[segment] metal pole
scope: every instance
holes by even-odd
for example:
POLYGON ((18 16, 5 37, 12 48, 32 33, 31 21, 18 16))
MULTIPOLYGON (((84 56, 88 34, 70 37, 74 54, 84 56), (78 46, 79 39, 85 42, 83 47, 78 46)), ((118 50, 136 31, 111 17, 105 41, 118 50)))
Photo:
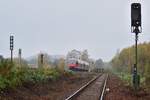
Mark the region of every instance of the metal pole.
POLYGON ((138 36, 139 30, 137 29, 135 29, 135 58, 134 71, 134 80, 133 78, 134 81, 133 82, 135 90, 138 90, 139 89, 140 81, 140 75, 139 77, 137 69, 138 61, 138 36))
POLYGON ((19 64, 21 68, 22 66, 22 59, 21 55, 22 53, 22 49, 19 49, 18 56, 19 64))
POLYGON ((138 39, 138 32, 136 32, 135 37, 135 60, 136 72, 137 74, 137 65, 138 61, 137 63, 138 57, 137 45, 138 39))
POLYGON ((13 50, 11 50, 11 64, 13 61, 13 50))

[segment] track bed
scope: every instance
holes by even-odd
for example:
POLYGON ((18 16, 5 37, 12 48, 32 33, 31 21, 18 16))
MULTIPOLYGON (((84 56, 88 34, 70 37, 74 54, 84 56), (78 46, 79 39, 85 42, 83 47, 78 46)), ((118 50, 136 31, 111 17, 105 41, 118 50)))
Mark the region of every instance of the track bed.
POLYGON ((73 94, 69 97, 65 99, 68 100, 99 100, 100 99, 103 88, 105 81, 105 80, 107 77, 107 75, 106 74, 102 74, 98 76, 86 84, 73 94))

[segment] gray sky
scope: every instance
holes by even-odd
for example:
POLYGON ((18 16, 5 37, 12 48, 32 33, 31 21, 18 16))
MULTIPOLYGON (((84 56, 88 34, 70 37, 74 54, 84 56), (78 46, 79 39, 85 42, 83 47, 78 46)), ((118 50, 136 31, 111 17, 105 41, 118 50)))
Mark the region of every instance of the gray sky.
MULTIPOLYGON (((132 0, 4 0, 0 0, 0 53, 6 57, 10 56, 9 45, 9 37, 10 33, 14 33, 15 39, 15 48, 14 52, 16 57, 17 55, 18 48, 23 48, 23 56, 26 57, 33 55, 42 51, 46 52, 50 54, 67 54, 67 52, 73 49, 83 50, 87 49, 91 58, 101 58, 106 61, 109 61, 115 54, 117 50, 134 44, 134 34, 130 34, 130 5, 132 0)), ((150 41, 150 28, 147 26, 150 26, 150 19, 149 21, 150 12, 147 11, 150 9, 150 0, 142 0, 142 10, 143 28, 143 32, 139 38, 140 42, 146 41, 150 41)), ((133 0, 134 1, 140 1, 138 0, 133 0)))

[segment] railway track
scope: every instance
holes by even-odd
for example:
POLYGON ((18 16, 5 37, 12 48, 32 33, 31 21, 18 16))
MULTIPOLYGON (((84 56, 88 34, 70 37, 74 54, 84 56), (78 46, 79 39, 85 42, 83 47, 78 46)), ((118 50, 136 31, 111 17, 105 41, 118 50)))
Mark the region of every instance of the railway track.
POLYGON ((103 100, 104 95, 107 81, 108 75, 109 74, 100 74, 94 78, 90 81, 75 92, 67 98, 64 100, 103 100))

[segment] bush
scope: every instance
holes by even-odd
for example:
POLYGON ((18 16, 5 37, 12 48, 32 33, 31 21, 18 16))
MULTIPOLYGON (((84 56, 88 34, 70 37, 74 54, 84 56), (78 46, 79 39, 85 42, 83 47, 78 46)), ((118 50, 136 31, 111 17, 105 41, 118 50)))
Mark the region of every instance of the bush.
POLYGON ((14 65, 12 65, 14 64, 9 61, 11 60, 5 59, 7 60, 2 60, 0 63, 0 75, 6 77, 10 75, 8 74, 10 74, 12 70, 14 65))
POLYGON ((115 70, 111 71, 116 75, 127 85, 131 85, 132 81, 132 75, 128 73, 115 70))
POLYGON ((39 69, 28 69, 25 71, 23 80, 24 82, 28 82, 29 81, 34 83, 42 81, 46 81, 47 78, 51 78, 51 76, 56 77, 57 77, 57 72, 55 72, 51 69, 37 68, 39 69))
POLYGON ((6 86, 7 81, 8 80, 0 75, 0 89, 2 89, 6 88, 7 84, 6 86))
POLYGON ((43 68, 32 69, 27 67, 16 67, 16 65, 12 63, 8 60, 4 60, 0 62, 0 90, 7 88, 14 88, 19 85, 21 85, 25 82, 30 82, 34 83, 46 81, 48 79, 54 80, 58 79, 61 75, 66 74, 66 75, 70 75, 74 74, 71 72, 67 72, 63 71, 63 72, 57 69, 43 68))
POLYGON ((30 82, 34 83, 42 81, 44 81, 49 78, 53 79, 51 80, 56 80, 60 75, 60 73, 55 69, 46 68, 48 69, 43 68, 33 69, 32 69, 24 67, 20 68, 21 67, 17 67, 12 63, 8 60, 4 60, 0 62, 0 89, 4 89, 9 87, 12 88, 17 87, 15 86, 21 85, 25 82, 30 82))

